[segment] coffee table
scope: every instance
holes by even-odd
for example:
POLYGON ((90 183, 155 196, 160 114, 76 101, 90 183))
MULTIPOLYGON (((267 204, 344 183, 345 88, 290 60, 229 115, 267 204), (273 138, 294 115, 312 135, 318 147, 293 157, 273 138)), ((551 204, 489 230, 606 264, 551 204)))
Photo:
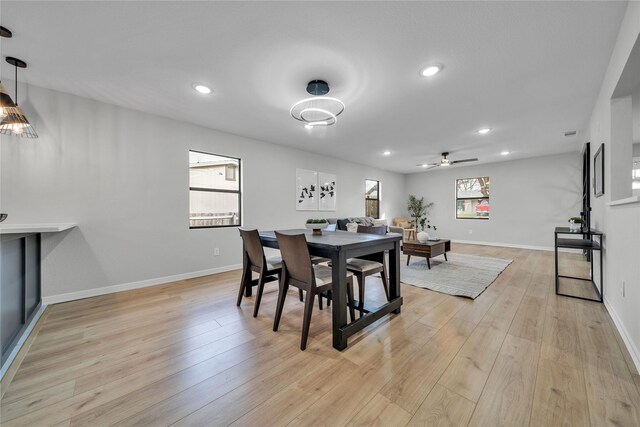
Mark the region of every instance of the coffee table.
POLYGON ((407 255, 407 266, 412 255, 414 256, 425 257, 427 262, 428 267, 430 270, 430 258, 441 255, 444 255, 446 261, 448 261, 446 253, 451 250, 451 242, 447 239, 439 239, 441 240, 422 242, 415 240, 407 241, 403 243, 403 253, 407 255))

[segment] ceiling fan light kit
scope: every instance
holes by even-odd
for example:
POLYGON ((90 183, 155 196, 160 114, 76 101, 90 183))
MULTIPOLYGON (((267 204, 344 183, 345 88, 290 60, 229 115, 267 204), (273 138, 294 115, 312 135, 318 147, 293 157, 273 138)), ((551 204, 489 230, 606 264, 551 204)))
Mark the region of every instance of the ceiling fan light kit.
POLYGON ((343 102, 337 98, 325 96, 329 91, 329 84, 322 80, 311 80, 307 86, 307 92, 314 96, 297 101, 290 109, 290 113, 293 118, 306 124, 305 128, 310 129, 317 126, 329 126, 334 125, 337 121, 337 116, 341 114, 344 110, 345 106, 343 102))
POLYGON ((443 166, 443 167, 447 167, 455 164, 462 163, 477 161, 477 158, 473 158, 450 161, 448 158, 449 152, 442 152, 442 158, 439 162, 435 163, 423 164, 418 164, 417 166, 425 168, 431 168, 443 166))

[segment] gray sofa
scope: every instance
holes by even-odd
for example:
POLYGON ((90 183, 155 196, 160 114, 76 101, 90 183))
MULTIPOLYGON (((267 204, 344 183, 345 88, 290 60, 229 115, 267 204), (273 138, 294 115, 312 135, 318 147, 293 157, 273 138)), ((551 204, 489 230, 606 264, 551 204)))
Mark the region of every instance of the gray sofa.
MULTIPOLYGON (((367 226, 374 226, 374 218, 370 217, 348 217, 346 218, 327 218, 328 224, 336 224, 336 229, 339 230, 346 231, 346 226, 343 225, 349 222, 350 223, 355 223, 367 226)), ((393 233, 403 234, 403 228, 391 225, 391 226, 386 223, 388 232, 393 233)), ((385 219, 385 223, 387 222, 385 219)))

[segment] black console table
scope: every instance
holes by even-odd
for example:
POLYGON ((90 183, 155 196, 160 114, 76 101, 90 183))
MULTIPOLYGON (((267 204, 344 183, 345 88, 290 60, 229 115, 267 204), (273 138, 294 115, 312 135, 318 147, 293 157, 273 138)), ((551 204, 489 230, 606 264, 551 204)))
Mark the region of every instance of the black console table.
POLYGON ((594 229, 582 230, 576 232, 570 231, 569 227, 556 227, 555 232, 555 294, 592 301, 603 302, 604 291, 603 288, 603 263, 602 242, 603 232, 594 229), (586 278, 563 275, 559 274, 558 255, 559 248, 577 249, 585 251, 588 251, 588 257, 590 261, 590 278, 586 278), (580 296, 563 293, 559 291, 560 278, 565 278, 590 282, 594 289, 598 298, 588 298, 580 296), (600 266, 600 278, 598 287, 593 279, 594 269, 594 251, 599 252, 600 266), (561 238, 560 235, 572 235, 581 238, 561 238), (599 240, 594 240, 595 236, 599 240))

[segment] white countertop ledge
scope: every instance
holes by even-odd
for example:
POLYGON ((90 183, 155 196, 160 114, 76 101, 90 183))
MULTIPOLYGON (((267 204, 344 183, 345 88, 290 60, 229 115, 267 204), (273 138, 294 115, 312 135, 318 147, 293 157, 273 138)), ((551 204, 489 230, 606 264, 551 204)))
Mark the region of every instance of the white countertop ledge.
POLYGON ((35 223, 33 224, 0 224, 0 234, 8 234, 31 233, 52 233, 64 231, 76 227, 77 223, 35 223))
POLYGON ((640 203, 640 196, 634 196, 628 198, 616 200, 610 202, 606 204, 609 206, 617 206, 636 203, 640 203))

